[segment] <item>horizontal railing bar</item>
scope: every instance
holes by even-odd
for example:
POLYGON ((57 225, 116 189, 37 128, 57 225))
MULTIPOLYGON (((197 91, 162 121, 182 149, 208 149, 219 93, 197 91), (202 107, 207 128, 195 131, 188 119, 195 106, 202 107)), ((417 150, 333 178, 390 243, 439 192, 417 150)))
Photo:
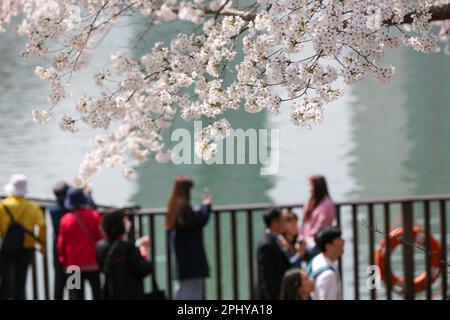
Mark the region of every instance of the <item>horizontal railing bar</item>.
MULTIPOLYGON (((258 210, 265 210, 272 207, 275 208, 285 208, 289 207, 298 208, 302 208, 304 204, 293 204, 273 205, 266 203, 258 203, 260 204, 255 204, 233 205, 214 205, 214 211, 221 213, 228 213, 231 211, 244 211, 253 210, 251 211, 258 210)), ((146 215, 151 214, 166 214, 166 208, 156 208, 154 209, 141 209, 137 211, 137 214, 142 214, 146 215)))
MULTIPOLYGON (((445 195, 414 196, 399 198, 382 198, 361 200, 341 201, 335 202, 335 206, 369 205, 373 205, 389 203, 400 203, 410 201, 442 201, 450 200, 450 193, 445 195)), ((228 212, 233 210, 237 211, 258 210, 264 210, 268 208, 303 208, 303 203, 272 204, 268 203, 260 203, 258 204, 228 205, 218 205, 214 206, 214 210, 218 212, 228 212)), ((157 208, 153 209, 140 209, 138 214, 165 214, 166 210, 165 208, 157 208)))
POLYGON ((370 204, 375 205, 377 204, 392 203, 413 202, 429 200, 427 201, 433 201, 450 200, 450 194, 443 194, 441 195, 430 195, 410 196, 390 198, 378 198, 362 200, 353 200, 337 202, 334 204, 343 206, 344 205, 354 205, 352 204, 361 205, 366 205, 370 204))
MULTIPOLYGON (((428 195, 410 196, 390 198, 380 198, 359 200, 339 201, 335 202, 335 205, 340 206, 365 205, 376 205, 408 202, 431 201, 445 201, 450 200, 450 194, 443 194, 441 195, 428 195)), ((270 207, 275 208, 303 208, 303 203, 274 204, 268 203, 258 203, 256 204, 228 205, 215 205, 214 210, 219 213, 232 211, 265 210, 270 207)), ((132 214, 139 215, 164 215, 166 212, 166 208, 141 208, 139 209, 135 209, 132 214)), ((43 207, 47 207, 53 203, 54 201, 46 199, 28 198, 31 200, 36 202, 43 207)), ((98 207, 99 211, 110 211, 118 208, 118 207, 99 205, 98 207)))
MULTIPOLYGON (((445 201, 450 200, 450 194, 445 194, 443 195, 414 196, 399 198, 382 198, 361 200, 341 201, 335 202, 336 206, 368 205, 381 205, 387 203, 387 204, 408 202, 411 201, 415 202, 424 201, 445 201)), ((249 210, 265 210, 268 208, 303 208, 303 203, 272 204, 268 203, 260 203, 258 204, 228 205, 215 205, 214 210, 219 213, 233 211, 241 212, 249 210)), ((160 214, 165 214, 167 208, 156 208, 154 209, 141 209, 136 212, 136 214, 142 214, 146 215, 153 214, 159 215, 160 214)))

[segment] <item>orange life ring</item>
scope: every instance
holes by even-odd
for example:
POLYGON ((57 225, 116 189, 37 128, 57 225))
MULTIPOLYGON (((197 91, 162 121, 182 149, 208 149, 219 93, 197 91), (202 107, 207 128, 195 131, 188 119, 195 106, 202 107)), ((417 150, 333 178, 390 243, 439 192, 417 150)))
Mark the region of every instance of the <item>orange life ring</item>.
MULTIPOLYGON (((431 279, 432 283, 436 281, 440 274, 441 260, 440 253, 441 255, 441 247, 439 242, 430 233, 431 261, 431 279)), ((386 281, 385 258, 386 260, 386 240, 381 240, 379 249, 376 251, 375 262, 380 269, 381 277, 383 281, 386 281)), ((400 243, 401 245, 404 232, 403 228, 394 229, 390 234, 390 250, 391 254, 400 243)), ((425 271, 414 278, 415 290, 416 292, 420 292, 426 289, 426 283, 427 273, 425 271)), ((404 281, 403 277, 399 277, 395 273, 391 271, 391 284, 394 290, 401 293, 401 290, 404 286, 404 281), (399 290, 395 290, 396 286, 401 288, 399 290)), ((414 243, 424 243, 425 237, 425 231, 420 227, 416 225, 413 229, 413 235, 414 243)))

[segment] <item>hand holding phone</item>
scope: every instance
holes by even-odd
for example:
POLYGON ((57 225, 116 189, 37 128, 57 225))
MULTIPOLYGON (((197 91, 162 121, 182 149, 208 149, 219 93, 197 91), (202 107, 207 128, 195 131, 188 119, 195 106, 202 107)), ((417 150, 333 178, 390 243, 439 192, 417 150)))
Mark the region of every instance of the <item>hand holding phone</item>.
POLYGON ((211 203, 211 194, 210 196, 208 188, 204 188, 203 191, 202 203, 207 205, 211 203))

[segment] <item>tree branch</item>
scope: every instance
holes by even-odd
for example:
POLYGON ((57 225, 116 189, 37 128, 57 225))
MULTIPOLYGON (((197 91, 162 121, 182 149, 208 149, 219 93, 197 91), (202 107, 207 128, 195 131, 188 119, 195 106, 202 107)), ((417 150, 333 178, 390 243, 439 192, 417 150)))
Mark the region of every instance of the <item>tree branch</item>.
MULTIPOLYGON (((241 17, 244 21, 253 21, 256 17, 256 11, 243 11, 235 9, 229 8, 220 10, 213 10, 209 7, 207 5, 204 9, 205 14, 211 14, 227 16, 237 16, 241 17)), ((447 5, 432 7, 430 11, 432 15, 430 21, 441 21, 450 19, 450 4, 445 4, 447 5)), ((411 24, 414 19, 410 16, 416 13, 412 12, 405 15, 401 24, 411 24)), ((384 25, 388 26, 398 24, 389 20, 385 21, 384 25)))
MULTIPOLYGON (((216 10, 212 10, 210 6, 205 6, 203 7, 201 6, 197 8, 202 11, 206 14, 213 14, 217 17, 218 16, 237 16, 241 17, 244 21, 253 21, 256 17, 256 12, 252 10, 253 11, 246 11, 230 8, 224 8, 222 7, 216 10)), ((179 8, 175 6, 172 6, 171 9, 173 13, 178 14, 179 10, 179 8)))
MULTIPOLYGON (((450 18, 450 3, 445 5, 431 8, 430 11, 432 15, 430 20, 428 21, 438 21, 449 20, 450 18)), ((410 12, 404 16, 403 21, 401 24, 411 24, 413 21, 412 15, 416 13, 417 12, 410 12)), ((393 22, 389 20, 385 21, 384 25, 389 26, 396 25, 398 24, 393 22)))
POLYGON ((237 16, 241 17, 244 21, 253 21, 256 17, 256 12, 254 11, 245 11, 229 8, 225 9, 213 10, 208 6, 204 9, 205 14, 211 14, 227 16, 237 16))

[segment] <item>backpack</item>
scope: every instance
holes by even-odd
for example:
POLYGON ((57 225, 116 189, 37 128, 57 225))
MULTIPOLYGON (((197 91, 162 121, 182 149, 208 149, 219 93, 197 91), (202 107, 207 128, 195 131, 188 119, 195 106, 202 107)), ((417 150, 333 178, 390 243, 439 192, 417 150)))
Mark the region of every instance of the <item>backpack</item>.
POLYGON ((327 270, 332 270, 333 272, 337 272, 336 271, 332 266, 328 265, 323 266, 317 269, 316 271, 312 272, 312 261, 307 265, 307 269, 306 271, 309 276, 313 279, 315 280, 321 273, 327 270))
POLYGON ((4 208, 11 220, 11 223, 6 231, 1 243, 0 254, 4 256, 10 257, 14 257, 23 247, 23 243, 24 239, 26 233, 33 237, 36 241, 41 242, 33 233, 25 228, 19 223, 15 220, 9 208, 5 205, 3 205, 4 208))

